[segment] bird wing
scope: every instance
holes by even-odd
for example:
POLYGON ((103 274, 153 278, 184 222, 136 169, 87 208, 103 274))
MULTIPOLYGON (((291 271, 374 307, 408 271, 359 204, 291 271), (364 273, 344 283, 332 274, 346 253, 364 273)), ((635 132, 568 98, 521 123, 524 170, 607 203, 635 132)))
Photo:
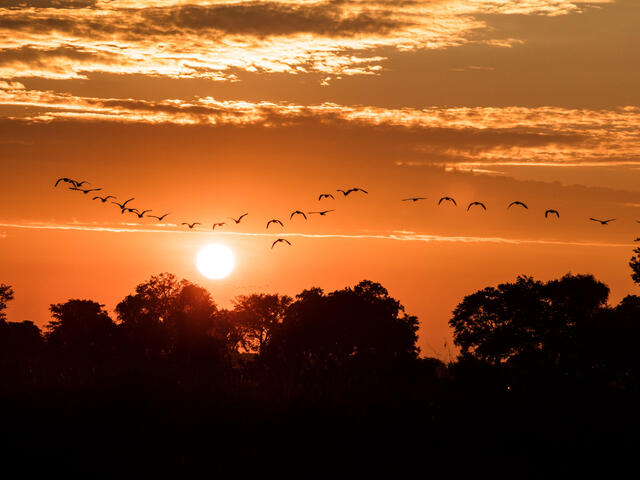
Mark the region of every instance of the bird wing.
POLYGON ((600 222, 602 221, 591 217, 589 219, 593 221, 600 222))
POLYGON ((368 191, 365 190, 361 188, 356 188, 355 190, 361 191, 362 192, 366 194, 368 194, 368 191))
POLYGON ((65 179, 61 178, 59 179, 55 182, 54 188, 55 187, 57 187, 59 183, 59 182, 64 180, 65 179))
POLYGON ((486 206, 482 203, 480 202, 476 203, 481 206, 484 210, 486 210, 486 206))
POLYGON ((248 215, 248 213, 244 213, 246 214, 241 215, 238 220, 240 221, 241 219, 248 215))
POLYGON ((610 222, 615 220, 617 219, 614 218, 610 219, 604 221, 606 222, 610 222))
POLYGON ((292 245, 291 244, 288 240, 284 239, 282 240, 287 243, 288 245, 292 245))
POLYGON ((135 200, 135 198, 131 198, 127 200, 122 204, 124 208, 124 206, 125 206, 131 201, 135 200))
POLYGON ((305 212, 300 212, 305 219, 306 221, 307 217, 304 213, 305 212))

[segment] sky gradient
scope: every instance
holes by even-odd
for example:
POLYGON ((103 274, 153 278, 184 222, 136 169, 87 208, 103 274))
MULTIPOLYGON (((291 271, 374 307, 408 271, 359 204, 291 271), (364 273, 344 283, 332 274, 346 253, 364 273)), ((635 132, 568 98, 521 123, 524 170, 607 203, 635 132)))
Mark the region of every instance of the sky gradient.
POLYGON ((145 0, 29 0, 0 2, 0 282, 13 285, 17 295, 7 311, 10 320, 31 320, 42 326, 49 321, 48 304, 84 297, 104 303, 109 309, 151 275, 167 270, 209 288, 219 306, 230 306, 233 296, 256 292, 294 294, 315 285, 331 291, 367 278, 381 283, 421 320, 420 343, 424 355, 448 356, 449 314, 466 293, 528 274, 545 281, 568 273, 591 273, 612 287, 611 304, 635 290, 627 264, 639 228, 640 186, 640 2, 632 0, 577 0, 289 1, 272 2, 145 0), (121 214, 117 207, 53 184, 60 175, 86 180, 123 200, 135 196, 134 206, 170 214, 162 223, 121 214), (213 242, 225 243, 235 252, 237 267, 226 280, 207 280, 194 267, 198 248, 213 242), (292 210, 337 209, 324 217, 288 220, 292 210), (211 232, 211 224, 249 211, 242 223, 211 232), (370 195, 354 194, 344 198, 336 188, 365 187, 370 195), (286 226, 276 232, 264 227, 268 219, 281 218, 286 226), (293 247, 269 249, 272 240, 287 237, 293 247), (459 206, 436 204, 443 194, 455 197, 459 206), (199 231, 184 230, 182 221, 202 221, 199 231), (466 208, 471 201, 484 201, 487 211, 466 208), (543 217, 546 208, 560 211, 560 219, 543 217), (336 194, 336 200, 316 200, 323 191, 336 194), (617 219, 605 227, 588 217, 617 219), (506 206, 515 199, 524 201, 530 209, 506 206), (400 202, 411 195, 429 197, 421 202, 400 202))

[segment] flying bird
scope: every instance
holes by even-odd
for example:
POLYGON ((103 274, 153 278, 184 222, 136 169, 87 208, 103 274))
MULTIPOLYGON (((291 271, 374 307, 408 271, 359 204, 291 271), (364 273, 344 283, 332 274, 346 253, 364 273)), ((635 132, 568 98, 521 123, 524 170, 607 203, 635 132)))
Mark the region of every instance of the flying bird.
POLYGON ((515 205, 519 205, 525 208, 526 209, 528 209, 527 205, 524 203, 520 201, 512 201, 507 208, 509 209, 510 207, 515 205))
POLYGON ((610 222, 616 220, 615 218, 610 219, 606 220, 602 220, 593 218, 590 218, 588 219, 597 222, 598 222, 603 225, 607 225, 610 222))
POLYGON ((443 197, 442 196, 438 202, 438 206, 439 205, 444 201, 448 201, 451 202, 455 205, 457 206, 457 204, 454 198, 446 196, 443 197))
POLYGON ((79 181, 81 182, 75 181, 74 182, 76 187, 80 187, 85 184, 91 185, 91 183, 85 180, 86 181, 79 181))
POLYGON ((547 218, 549 214, 554 214, 559 218, 560 216, 558 211, 553 209, 549 209, 545 211, 545 218, 547 218))
POLYGON ((271 248, 273 249, 273 248, 277 243, 284 242, 291 246, 291 243, 287 240, 282 238, 278 238, 280 239, 275 240, 272 244, 271 248))
POLYGON ((189 229, 193 229, 196 225, 200 225, 202 223, 197 222, 191 223, 182 222, 182 225, 185 225, 189 227, 189 229))
POLYGON ((412 197, 408 198, 402 199, 403 203, 405 201, 409 201, 416 202, 420 200, 424 200, 428 198, 429 197, 412 197))
POLYGON ((217 222, 219 223, 214 223, 212 228, 214 231, 216 227, 221 227, 227 224, 224 222, 217 222))
POLYGON ((166 213, 161 216, 151 215, 146 215, 151 218, 155 218, 159 221, 162 221, 165 217, 169 215, 171 213, 166 213))
POLYGON ((324 193, 322 194, 320 194, 318 198, 318 201, 322 200, 324 198, 330 198, 335 200, 334 196, 332 194, 328 194, 324 193))
POLYGON ((313 214, 318 214, 322 216, 324 216, 328 213, 336 210, 334 209, 330 209, 332 210, 316 211, 311 211, 306 213, 313 214))
POLYGON ((72 179, 65 177, 60 177, 55 183, 54 187, 57 187, 60 182, 70 183, 74 186, 76 187, 78 186, 76 181, 72 179))
POLYGON ((129 210, 134 213, 139 217, 137 218, 143 218, 145 214, 146 213, 151 211, 153 210, 145 210, 141 212, 136 209, 129 209, 129 210))
POLYGON ((232 220, 237 224, 239 224, 243 218, 244 217, 248 215, 248 213, 245 213, 236 219, 232 217, 226 217, 232 220))
POLYGON ((477 205, 481 206, 484 210, 486 210, 486 206, 481 202, 476 201, 469 203, 467 210, 468 211, 472 206, 477 205))
POLYGON ((98 191, 102 190, 102 188, 86 189, 82 189, 74 186, 69 188, 71 190, 79 191, 85 194, 85 195, 89 193, 94 191, 98 191))
POLYGON ((93 200, 99 199, 102 203, 106 203, 106 201, 110 198, 114 198, 114 199, 118 198, 112 195, 109 195, 105 197, 97 196, 93 197, 92 201, 93 200))
POLYGON ((283 227, 284 226, 282 222, 280 220, 276 219, 272 219, 267 222, 266 227, 268 229, 270 224, 275 223, 276 223, 283 227))
POLYGON ((126 205, 130 202, 136 199, 134 198, 130 198, 123 203, 121 204, 117 202, 111 202, 114 204, 118 205, 121 210, 121 214, 123 214, 127 209, 126 205))
POLYGON ((306 221, 307 217, 304 212, 297 210, 293 212, 292 212, 290 216, 290 220, 292 219, 294 215, 298 214, 303 216, 305 219, 306 221))
POLYGON ((336 191, 340 192, 344 195, 342 196, 347 196, 351 193, 358 191, 360 191, 366 194, 368 194, 368 190, 367 192, 366 190, 356 187, 346 190, 338 189, 336 191))

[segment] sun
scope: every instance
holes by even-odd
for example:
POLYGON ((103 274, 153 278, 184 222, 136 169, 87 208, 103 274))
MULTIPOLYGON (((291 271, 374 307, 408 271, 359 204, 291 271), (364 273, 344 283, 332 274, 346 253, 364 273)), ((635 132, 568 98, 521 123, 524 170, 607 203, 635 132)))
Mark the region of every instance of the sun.
POLYGON ((232 250, 223 244, 211 244, 202 248, 198 253, 196 263, 199 270, 205 277, 212 279, 220 279, 229 275, 235 267, 235 259, 232 250))

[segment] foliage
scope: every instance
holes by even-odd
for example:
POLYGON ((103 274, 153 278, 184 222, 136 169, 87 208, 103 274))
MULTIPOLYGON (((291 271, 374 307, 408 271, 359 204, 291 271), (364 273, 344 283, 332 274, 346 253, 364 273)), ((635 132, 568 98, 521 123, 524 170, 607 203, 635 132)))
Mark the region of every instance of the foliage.
POLYGON ((0 321, 6 319, 6 315, 4 311, 7 307, 7 302, 13 299, 14 292, 11 286, 3 284, 0 284, 0 321))

